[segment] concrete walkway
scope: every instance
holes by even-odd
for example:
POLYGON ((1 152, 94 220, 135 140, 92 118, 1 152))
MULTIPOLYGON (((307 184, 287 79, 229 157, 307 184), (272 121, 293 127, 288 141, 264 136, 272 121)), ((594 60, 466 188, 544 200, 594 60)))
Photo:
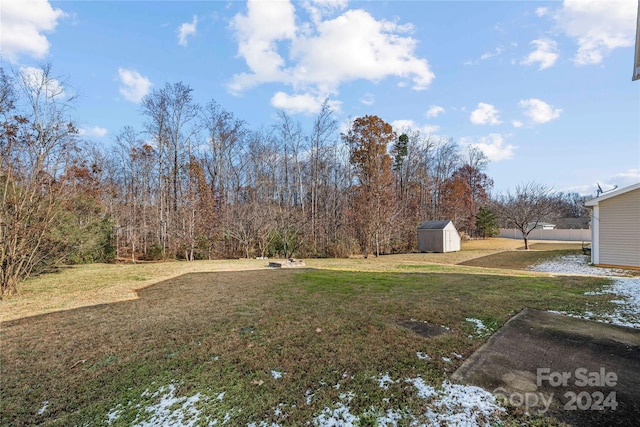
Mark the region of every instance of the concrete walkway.
POLYGON ((640 426, 640 330, 631 328, 580 319, 533 309, 525 309, 511 319, 498 331, 454 373, 452 379, 463 384, 479 386, 497 395, 501 395, 515 405, 530 413, 544 414, 575 426, 640 426))

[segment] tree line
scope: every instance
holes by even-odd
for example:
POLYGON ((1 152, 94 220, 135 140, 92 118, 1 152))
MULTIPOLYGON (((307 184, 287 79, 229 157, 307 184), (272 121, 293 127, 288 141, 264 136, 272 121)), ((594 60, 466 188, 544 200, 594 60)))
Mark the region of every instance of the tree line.
POLYGON ((335 257, 403 252, 416 250, 416 225, 425 220, 451 219, 466 235, 491 235, 497 222, 489 206, 493 180, 485 174, 488 158, 472 146, 462 149, 455 141, 406 129, 396 130, 378 116, 364 116, 351 121, 347 131, 341 133, 334 114, 326 101, 307 129, 282 110, 269 128, 250 129, 247 123, 213 100, 202 106, 193 101, 193 90, 185 83, 168 83, 146 95, 140 106, 143 128, 127 126, 117 132, 110 147, 103 148, 82 139, 72 117, 73 98, 48 65, 33 73, 0 71, 0 155, 0 242, 0 253, 2 294, 15 294, 18 281, 62 263, 180 259, 189 260, 240 257, 335 257))

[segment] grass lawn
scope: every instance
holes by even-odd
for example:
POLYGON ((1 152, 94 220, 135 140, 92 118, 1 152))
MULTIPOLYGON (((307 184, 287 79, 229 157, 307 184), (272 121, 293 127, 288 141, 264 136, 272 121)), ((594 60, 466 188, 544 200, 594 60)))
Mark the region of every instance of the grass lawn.
MULTIPOLYGON (((221 425, 303 425, 310 421, 322 426, 336 419, 356 425, 393 425, 394 416, 398 425, 433 422, 431 409, 438 405, 436 397, 425 397, 425 389, 442 389, 451 373, 486 340, 491 333, 524 307, 574 312, 610 308, 612 295, 583 295, 607 283, 606 278, 562 277, 508 270, 498 262, 478 267, 424 261, 441 254, 412 254, 375 260, 308 260, 313 269, 299 270, 246 269, 263 267, 264 261, 215 262, 198 264, 174 263, 133 266, 84 266, 26 282, 23 294, 0 305, 6 319, 1 326, 0 424, 5 425, 152 425, 173 418, 173 425, 221 425), (52 287, 67 295, 83 295, 82 307, 25 317, 48 309, 42 305, 52 287), (400 325, 412 320, 446 327, 444 335, 425 338, 400 325), (135 286, 167 276, 173 277, 139 290, 138 297, 125 297, 135 286), (198 271, 176 277, 172 264, 198 271), (30 301, 35 304, 35 312, 24 307, 30 301)), ((516 425, 525 420, 532 425, 548 425, 552 421, 527 417, 516 410, 501 416, 505 425, 516 425)))

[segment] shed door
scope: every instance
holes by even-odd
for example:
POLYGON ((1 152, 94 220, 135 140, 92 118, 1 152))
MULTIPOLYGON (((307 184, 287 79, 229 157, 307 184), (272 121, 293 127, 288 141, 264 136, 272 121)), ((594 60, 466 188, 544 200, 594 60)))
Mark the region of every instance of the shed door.
POLYGON ((444 232, 445 232, 444 252, 447 252, 452 250, 453 246, 453 234, 452 230, 446 230, 445 228, 444 232))

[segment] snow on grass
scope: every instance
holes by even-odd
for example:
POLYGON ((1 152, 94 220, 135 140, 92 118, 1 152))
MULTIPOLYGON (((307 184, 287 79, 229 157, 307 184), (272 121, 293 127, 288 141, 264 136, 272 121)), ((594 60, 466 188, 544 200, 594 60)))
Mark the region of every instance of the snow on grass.
POLYGON ((466 318, 465 320, 468 322, 473 323, 475 326, 476 332, 475 330, 476 335, 477 335, 481 336, 491 332, 491 331, 481 320, 474 318, 466 318))
POLYGON ((395 381, 391 379, 391 378, 388 373, 384 373, 386 374, 380 378, 377 379, 380 388, 382 388, 386 391, 389 387, 389 384, 393 384, 395 381))
POLYGON ((432 403, 436 410, 430 410, 427 415, 431 425, 446 425, 450 427, 462 427, 489 426, 491 420, 499 414, 506 412, 504 408, 497 404, 494 396, 490 393, 478 387, 452 384, 445 380, 442 390, 438 392, 438 398, 432 403))
POLYGON ((313 397, 316 395, 309 389, 307 389, 305 393, 305 402, 308 406, 309 405, 312 403, 313 397))
POLYGON ((271 370, 271 376, 275 379, 281 379, 284 374, 285 373, 275 370, 271 370))
POLYGON ((43 402, 41 408, 38 410, 37 415, 42 415, 46 412, 49 401, 48 400, 43 402))
POLYGON ((190 397, 175 397, 176 386, 172 384, 168 386, 162 387, 151 396, 155 398, 160 397, 158 402, 145 408, 145 412, 153 415, 150 418, 140 422, 136 419, 135 424, 136 427, 170 426, 195 426, 199 419, 199 411, 195 406, 201 399, 200 392, 190 397))
POLYGON ((590 259, 589 256, 579 254, 575 255, 567 255, 555 258, 529 267, 528 270, 532 271, 565 274, 593 275, 596 276, 626 276, 627 272, 621 269, 596 267, 589 264, 590 259))
POLYGON ((640 328, 640 277, 619 277, 628 275, 626 271, 620 269, 595 267, 588 264, 589 256, 581 255, 567 255, 530 267, 530 270, 537 271, 564 274, 581 274, 611 277, 611 284, 606 286, 599 292, 587 292, 586 295, 594 295, 611 294, 619 296, 622 300, 613 300, 618 306, 613 312, 605 313, 596 313, 589 311, 580 314, 561 312, 556 313, 629 327, 640 328))
POLYGON ((357 425, 358 417, 350 413, 350 408, 342 403, 338 403, 334 408, 324 408, 319 415, 314 418, 313 425, 321 427, 331 427, 335 426, 352 427, 357 425))
POLYGON ((431 397, 436 395, 436 392, 434 388, 426 383, 421 377, 406 379, 405 382, 413 384, 417 391, 417 396, 423 399, 428 399, 431 397))
POLYGON ((416 352, 416 354, 419 360, 429 360, 432 358, 426 353, 420 352, 416 352))
MULTIPOLYGON (((152 392, 147 389, 140 395, 143 399, 150 398, 155 402, 143 408, 140 403, 130 402, 126 405, 120 404, 107 413, 107 424, 110 425, 118 420, 125 411, 125 407, 130 408, 140 409, 131 425, 137 427, 154 427, 158 426, 185 427, 190 427, 201 423, 201 416, 198 404, 205 404, 210 400, 198 393, 188 397, 175 397, 176 387, 173 383, 169 385, 160 387, 157 391, 152 392)), ((228 421, 228 413, 224 420, 228 421)), ((217 424, 217 419, 213 424, 217 424)))
MULTIPOLYGON (((389 384, 399 383, 410 384, 415 392, 415 396, 425 402, 423 411, 416 413, 407 407, 389 408, 391 400, 387 397, 381 399, 378 407, 375 401, 365 412, 353 413, 350 406, 357 396, 354 391, 347 391, 340 394, 337 402, 319 410, 307 424, 322 427, 341 426, 346 427, 357 426, 375 420, 375 425, 393 427, 401 425, 424 426, 438 425, 474 427, 487 426, 498 420, 504 409, 496 404, 494 396, 477 387, 452 384, 446 381, 438 388, 431 386, 421 377, 394 380, 386 373, 376 378, 380 387, 387 391, 389 384)), ((134 409, 138 411, 134 421, 129 424, 140 427, 163 426, 179 427, 201 425, 227 425, 232 419, 228 411, 221 420, 206 415, 208 407, 215 405, 225 397, 225 393, 213 394, 211 398, 198 393, 188 397, 176 397, 176 384, 159 387, 155 392, 146 389, 140 397, 149 403, 129 402, 125 405, 118 405, 107 414, 107 424, 124 421, 121 417, 128 410, 134 409)), ((246 427, 280 427, 280 425, 270 419, 250 423, 246 427)), ((280 420, 288 418, 282 403, 272 409, 272 414, 280 420)), ((311 404, 314 395, 310 389, 305 392, 306 404, 311 404)))
POLYGON ((388 409, 385 414, 380 416, 376 418, 376 425, 380 426, 391 427, 395 427, 399 425, 398 422, 403 421, 407 416, 401 412, 388 409))

